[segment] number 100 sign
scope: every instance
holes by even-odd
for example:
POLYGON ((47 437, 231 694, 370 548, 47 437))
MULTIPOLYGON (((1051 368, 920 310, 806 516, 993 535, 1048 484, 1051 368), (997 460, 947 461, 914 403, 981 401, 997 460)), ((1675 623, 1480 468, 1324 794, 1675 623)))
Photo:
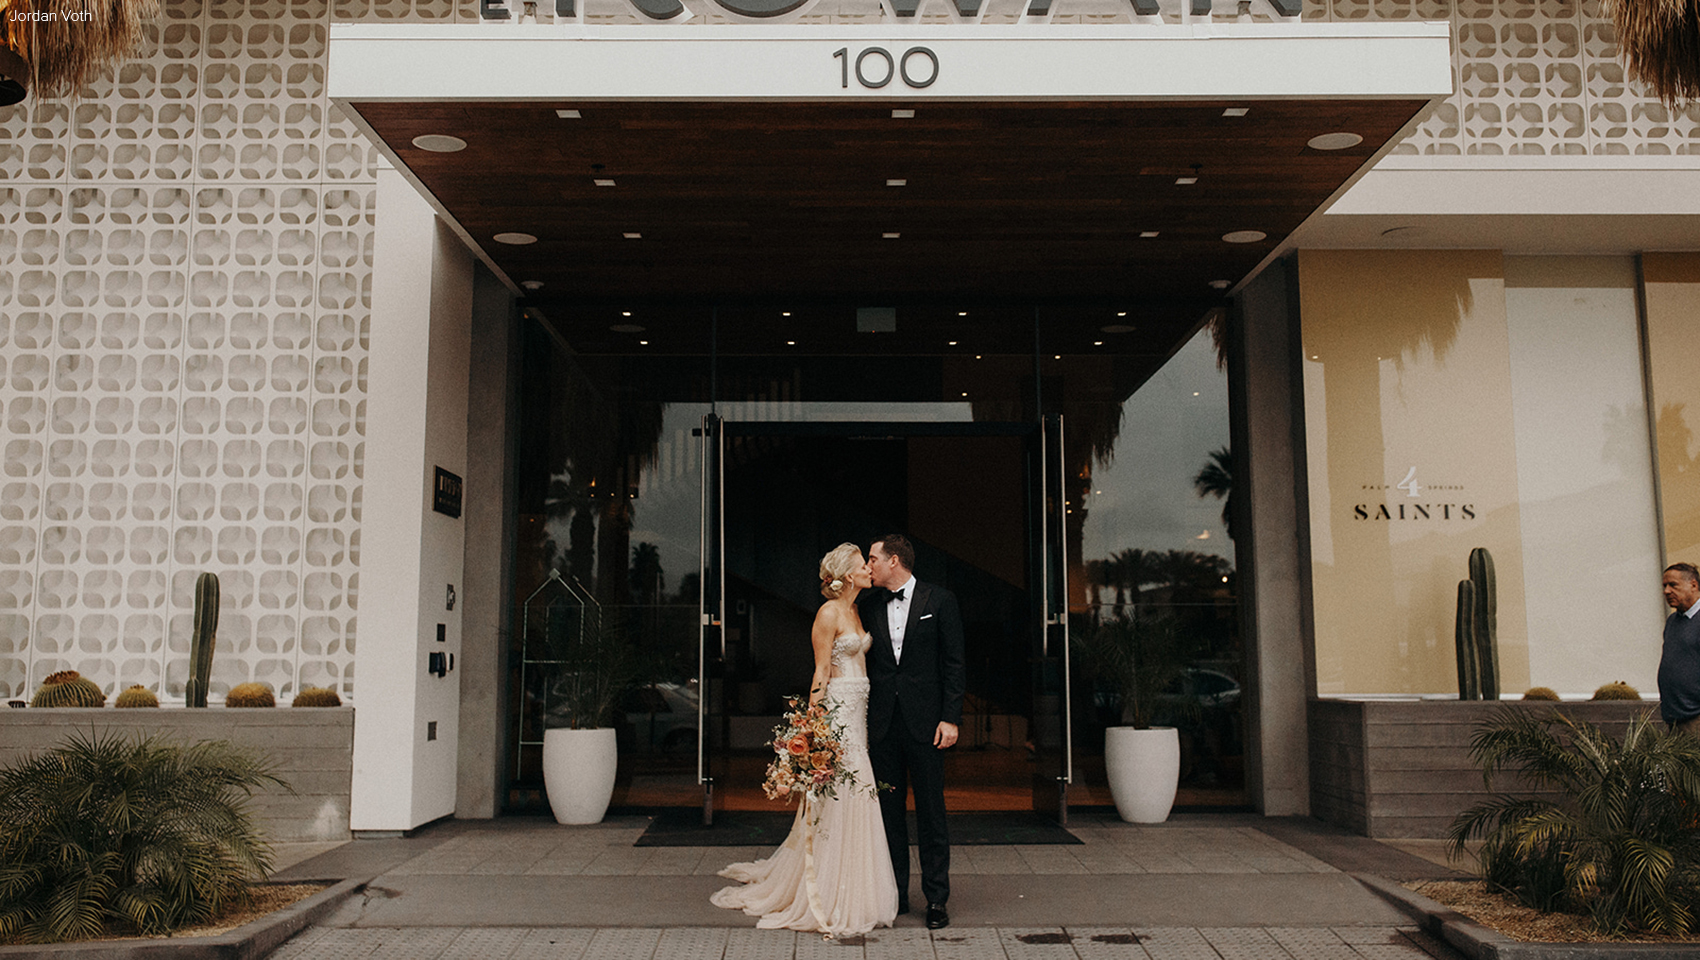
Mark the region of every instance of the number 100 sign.
POLYGON ((922 46, 912 47, 895 57, 887 48, 873 46, 862 50, 852 58, 847 47, 838 49, 831 55, 841 63, 841 88, 848 89, 852 73, 861 87, 872 89, 884 88, 896 78, 908 87, 918 89, 930 86, 937 80, 940 70, 938 57, 930 48, 922 46))

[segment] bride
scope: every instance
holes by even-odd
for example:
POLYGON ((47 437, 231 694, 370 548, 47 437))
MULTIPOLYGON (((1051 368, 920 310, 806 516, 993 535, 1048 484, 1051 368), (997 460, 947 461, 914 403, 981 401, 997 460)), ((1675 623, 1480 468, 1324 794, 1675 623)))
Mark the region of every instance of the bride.
POLYGON ((713 904, 759 917, 758 928, 785 928, 840 937, 864 933, 877 926, 890 926, 897 911, 897 891, 877 797, 870 793, 874 780, 867 749, 866 722, 869 687, 864 657, 872 639, 862 626, 855 602, 858 593, 870 586, 870 572, 858 547, 845 542, 827 554, 820 564, 821 592, 828 600, 820 606, 811 631, 816 662, 809 703, 837 704, 839 721, 844 725, 843 763, 856 773, 856 785, 839 787, 836 797, 803 798, 788 838, 771 857, 750 863, 733 863, 719 874, 744 883, 719 890, 711 899, 713 904))

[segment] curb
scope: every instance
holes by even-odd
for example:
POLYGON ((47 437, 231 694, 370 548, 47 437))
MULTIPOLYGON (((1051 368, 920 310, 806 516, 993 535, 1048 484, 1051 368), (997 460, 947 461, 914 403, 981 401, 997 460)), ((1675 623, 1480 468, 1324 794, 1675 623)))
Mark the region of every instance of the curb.
POLYGON ((1700 943, 1570 943, 1518 941, 1483 925, 1444 905, 1382 877, 1351 872, 1353 878, 1414 919, 1421 929, 1443 940, 1472 960, 1622 960, 1626 958, 1664 958, 1692 960, 1700 949, 1700 943))
POLYGON ((226 933, 203 937, 152 938, 57 944, 0 946, 0 960, 257 960, 267 955, 292 936, 326 916, 344 901, 365 887, 369 879, 349 879, 340 881, 313 895, 226 933))

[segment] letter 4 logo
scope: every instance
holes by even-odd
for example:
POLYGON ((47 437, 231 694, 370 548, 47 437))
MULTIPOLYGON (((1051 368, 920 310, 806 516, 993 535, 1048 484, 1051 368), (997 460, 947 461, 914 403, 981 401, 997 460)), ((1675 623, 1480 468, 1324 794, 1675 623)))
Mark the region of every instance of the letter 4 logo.
POLYGON ((1396 485, 1396 488, 1407 491, 1406 495, 1410 498, 1419 498, 1422 487, 1415 479, 1416 467, 1412 466, 1403 480, 1396 485))

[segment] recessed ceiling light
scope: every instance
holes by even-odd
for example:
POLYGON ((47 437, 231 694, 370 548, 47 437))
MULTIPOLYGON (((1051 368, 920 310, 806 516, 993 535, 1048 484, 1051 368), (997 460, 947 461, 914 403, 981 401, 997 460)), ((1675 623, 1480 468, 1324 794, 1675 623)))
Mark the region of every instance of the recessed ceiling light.
POLYGON ((1113 334, 1124 334, 1133 332, 1137 327, 1125 324, 1111 324, 1101 327, 1102 332, 1113 334))
POLYGON ((593 178, 593 184, 598 187, 614 187, 616 184, 615 180, 603 178, 593 178))
POLYGON ((1062 356, 1058 355, 1055 355, 1054 358, 1056 360, 1060 360, 1062 356))
POLYGON ((958 345, 958 341, 948 341, 946 345, 953 346, 958 345))
POLYGON ((640 340, 639 343, 641 345, 648 345, 650 341, 646 340, 640 340))
POLYGON ((1175 185, 1190 185, 1195 184, 1199 181, 1197 177, 1180 177, 1175 180, 1175 185))
POLYGON ((915 115, 915 109, 893 109, 891 114, 893 119, 902 119, 913 118, 915 115))
POLYGON ((790 311, 783 311, 781 315, 784 317, 788 317, 792 315, 790 311))
POLYGON ((1209 286, 1217 290, 1226 290, 1232 285, 1230 280, 1223 279, 1209 281, 1209 286))
POLYGON ((520 286, 524 289, 530 291, 535 291, 542 288, 544 285, 543 281, 533 280, 521 281, 520 286))
POLYGON ((609 327, 610 331, 621 333, 640 333, 646 330, 646 326, 635 324, 614 324, 609 327))
POLYGON ((1103 346, 1105 342, 1101 341, 1094 341, 1092 346, 1103 346))
POLYGON ((1119 317, 1127 317, 1127 311, 1120 311, 1115 314, 1119 317))
POLYGON ((1261 231, 1253 230, 1241 230, 1227 233, 1222 238, 1225 242, 1237 244, 1254 243, 1266 239, 1267 234, 1261 231))
POLYGON ((896 239, 902 235, 898 232, 882 232, 882 238, 889 239, 896 239))
POLYGON ((518 232, 505 232, 494 235, 492 239, 497 242, 509 245, 527 245, 537 242, 537 237, 530 234, 518 232))
POLYGON ((567 119, 582 119, 580 110, 574 109, 557 109, 555 112, 558 118, 567 119))
POLYGON ((627 317, 631 317, 633 312, 629 311, 622 311, 620 316, 627 317))
POLYGON ((625 232, 621 235, 626 239, 641 239, 642 234, 638 232, 625 232))
POLYGON ((1230 107, 1225 109, 1222 114, 1223 117, 1243 117, 1247 115, 1249 108, 1243 107, 1230 107))
POLYGON ((413 146, 429 152, 440 153, 452 153, 467 149, 467 141, 457 137, 446 135, 420 135, 411 141, 413 146))
POLYGON ((1347 149, 1363 142, 1363 137, 1354 133, 1346 132, 1334 132, 1313 137, 1306 144, 1313 149, 1327 151, 1347 149))
POLYGON ((907 179, 887 179, 885 184, 889 187, 903 187, 907 185, 907 179))
POLYGON ((1159 231, 1142 231, 1138 236, 1142 238, 1155 238, 1159 236, 1159 231))
POLYGON ((969 315, 969 311, 959 311, 957 315, 960 317, 965 317, 969 315))
POLYGON ((785 341, 788 346, 795 346, 797 341, 792 340, 785 341))
POLYGON ((1195 397, 1200 396, 1200 392, 1199 391, 1195 391, 1191 394, 1195 397))

